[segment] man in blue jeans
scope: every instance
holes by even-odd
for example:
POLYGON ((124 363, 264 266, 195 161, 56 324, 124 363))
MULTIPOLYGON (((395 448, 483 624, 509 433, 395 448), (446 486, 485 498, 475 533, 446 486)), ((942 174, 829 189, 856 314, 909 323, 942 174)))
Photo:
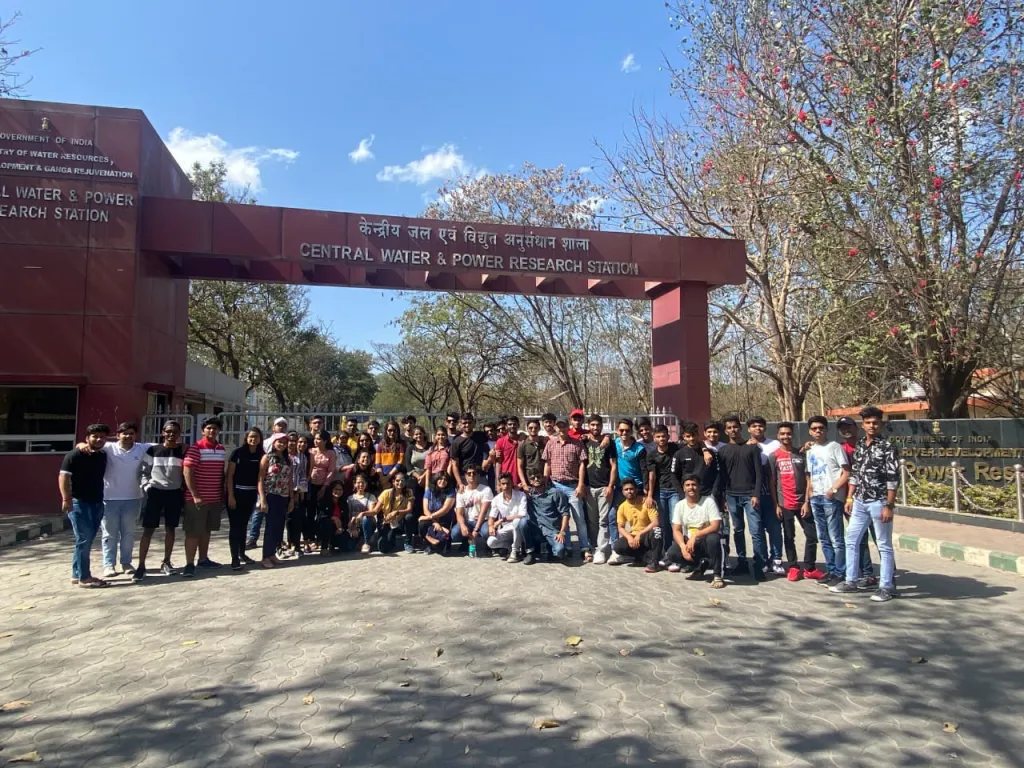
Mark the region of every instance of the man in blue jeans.
POLYGON ((68 514, 75 536, 75 546, 72 565, 72 584, 84 587, 105 587, 107 582, 92 576, 90 566, 90 552, 104 514, 103 501, 104 481, 107 459, 103 446, 109 433, 109 427, 103 424, 92 424, 86 428, 85 449, 75 447, 64 457, 58 478, 62 502, 62 511, 68 514))
POLYGON ((755 416, 747 420, 747 427, 750 438, 748 442, 758 445, 761 451, 763 485, 759 497, 759 507, 768 542, 768 548, 761 553, 767 561, 769 548, 771 556, 771 570, 778 575, 786 575, 786 570, 782 565, 783 537, 781 523, 776 513, 774 497, 769 486, 768 459, 781 447, 778 439, 766 440, 766 421, 763 417, 755 416))
POLYGON ((555 489, 564 495, 569 506, 579 541, 581 556, 586 563, 592 561, 592 553, 587 528, 585 499, 586 495, 586 477, 587 451, 581 442, 569 436, 569 423, 559 418, 556 422, 556 437, 547 441, 542 454, 544 461, 544 474, 552 483, 555 489))
POLYGON ((883 411, 873 406, 867 406, 860 413, 865 434, 857 443, 849 483, 850 494, 846 504, 851 513, 850 526, 847 537, 846 566, 845 581, 831 587, 830 591, 840 594, 859 592, 858 580, 860 576, 859 550, 861 538, 868 526, 874 527, 881 562, 879 588, 871 598, 874 602, 887 602, 895 596, 894 574, 895 570, 894 548, 892 544, 894 504, 900 479, 898 454, 894 446, 881 436, 883 411))
POLYGON ((760 492, 763 482, 762 475, 761 448, 756 444, 749 444, 741 438, 742 426, 738 416, 730 416, 725 421, 725 431, 729 442, 719 446, 718 452, 727 508, 732 520, 732 527, 737 557, 737 570, 749 570, 754 581, 763 581, 767 548, 760 504, 760 492), (749 526, 753 553, 752 566, 746 555, 746 526, 749 526))
POLYGON ((824 416, 816 415, 807 420, 812 444, 806 452, 807 470, 811 485, 810 504, 825 562, 826 578, 819 583, 831 588, 845 579, 846 560, 846 547, 843 524, 843 505, 846 497, 849 466, 845 451, 839 443, 828 440, 828 421, 824 416))

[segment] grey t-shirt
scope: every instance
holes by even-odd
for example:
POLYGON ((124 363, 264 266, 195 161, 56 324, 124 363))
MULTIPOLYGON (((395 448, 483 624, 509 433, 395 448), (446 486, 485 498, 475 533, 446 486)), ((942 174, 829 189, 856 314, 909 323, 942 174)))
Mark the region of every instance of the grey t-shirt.
MULTIPOLYGON (((807 453, 807 464, 812 487, 811 496, 824 496, 829 489, 835 485, 844 467, 848 467, 849 463, 844 450, 838 442, 832 441, 822 445, 814 444, 807 453)), ((846 494, 846 485, 833 498, 840 500, 845 500, 846 494)))

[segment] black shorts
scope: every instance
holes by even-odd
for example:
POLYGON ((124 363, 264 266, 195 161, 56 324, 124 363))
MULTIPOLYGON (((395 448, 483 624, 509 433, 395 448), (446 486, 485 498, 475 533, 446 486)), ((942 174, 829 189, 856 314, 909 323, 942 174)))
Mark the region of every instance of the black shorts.
POLYGON ((177 528, 180 522, 184 505, 184 489, 169 490, 150 488, 147 493, 147 497, 142 514, 142 528, 147 529, 154 529, 159 527, 162 518, 166 529, 171 530, 177 528))

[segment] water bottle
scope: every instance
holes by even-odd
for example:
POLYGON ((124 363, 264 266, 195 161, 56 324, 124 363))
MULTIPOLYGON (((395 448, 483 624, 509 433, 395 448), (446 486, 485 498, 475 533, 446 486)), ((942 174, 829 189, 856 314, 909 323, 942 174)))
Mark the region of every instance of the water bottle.
POLYGON ((472 542, 469 546, 469 551, 468 553, 470 558, 476 558, 476 544, 472 542))

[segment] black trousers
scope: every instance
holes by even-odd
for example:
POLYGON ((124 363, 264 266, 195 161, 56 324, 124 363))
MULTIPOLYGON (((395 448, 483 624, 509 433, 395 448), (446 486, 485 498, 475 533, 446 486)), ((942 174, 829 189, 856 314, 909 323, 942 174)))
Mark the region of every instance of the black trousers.
POLYGON ((803 568, 808 571, 815 570, 818 541, 815 522, 813 517, 810 513, 806 518, 801 517, 798 510, 783 509, 783 520, 784 546, 787 558, 791 565, 797 565, 795 539, 795 521, 799 521, 804 534, 805 540, 803 554, 803 568))
POLYGON ((625 534, 621 532, 613 546, 613 552, 623 556, 632 557, 649 565, 656 565, 662 558, 664 543, 660 527, 656 527, 639 536, 639 546, 635 549, 631 548, 625 534))
POLYGON ((323 486, 309 482, 306 503, 303 505, 305 509, 305 514, 301 529, 303 537, 307 543, 311 543, 317 540, 318 536, 318 506, 319 494, 323 486))
POLYGON ((229 547, 232 560, 240 560, 245 551, 248 523, 258 498, 258 492, 254 490, 244 490, 234 489, 234 496, 236 503, 234 510, 228 509, 229 532, 229 547))
POLYGON ((307 511, 305 503, 297 502, 292 510, 288 515, 286 519, 286 539, 288 546, 296 549, 300 548, 302 535, 305 526, 305 522, 307 511))
POLYGON ((695 542, 693 553, 693 561, 686 561, 678 544, 674 542, 668 550, 665 559, 673 563, 681 565, 691 562, 696 566, 706 559, 713 572, 714 576, 719 577, 723 575, 722 568, 725 560, 726 548, 726 538, 714 532, 702 537, 695 542))
POLYGON ((356 541, 345 527, 338 531, 331 517, 323 517, 318 520, 319 537, 321 552, 325 553, 329 550, 336 550, 344 552, 349 552, 353 550, 356 541))

